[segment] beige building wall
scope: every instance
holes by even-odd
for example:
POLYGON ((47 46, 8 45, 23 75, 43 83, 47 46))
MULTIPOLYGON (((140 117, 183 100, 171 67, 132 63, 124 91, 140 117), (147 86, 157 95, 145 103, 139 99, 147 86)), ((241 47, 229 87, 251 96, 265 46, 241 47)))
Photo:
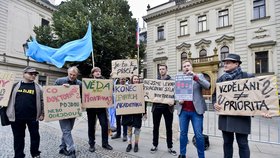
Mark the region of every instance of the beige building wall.
MULTIPOLYGON (((157 74, 157 63, 166 63, 169 67, 169 72, 173 77, 181 71, 181 52, 191 53, 191 58, 198 58, 200 50, 205 49, 208 57, 214 55, 213 49, 216 48, 220 60, 220 49, 224 46, 228 46, 230 52, 238 53, 242 59, 242 69, 251 73, 256 73, 255 68, 255 52, 268 51, 268 74, 276 74, 279 82, 280 60, 279 55, 280 48, 279 44, 280 40, 280 2, 277 0, 265 0, 266 14, 265 18, 254 19, 253 14, 253 0, 191 0, 179 5, 174 2, 163 4, 153 8, 148 9, 147 15, 142 18, 147 22, 147 68, 148 78, 154 78, 157 74), (219 27, 218 18, 218 12, 228 8, 229 16, 229 25, 226 27, 219 27), (207 31, 202 32, 198 32, 198 17, 205 14, 207 18, 207 31), (180 37, 180 22, 184 20, 188 21, 188 34, 180 37), (157 41, 157 28, 164 25, 164 32, 165 40, 157 41)), ((219 77, 224 72, 221 66, 217 73, 219 77)), ((255 74, 258 75, 266 75, 264 74, 255 74)))
MULTIPOLYGON (((54 6, 48 4, 43 1, 39 0, 0 0, 0 71, 8 71, 12 72, 16 74, 16 80, 20 80, 22 77, 22 71, 27 65, 27 59, 24 53, 23 45, 30 36, 36 37, 33 31, 33 26, 40 26, 43 18, 51 23, 52 14, 55 9, 54 6)), ((46 84, 53 84, 53 81, 57 78, 66 75, 66 69, 59 69, 49 64, 39 63, 35 62, 34 60, 30 59, 29 66, 37 68, 40 72, 38 79, 45 78, 46 80, 46 84)))

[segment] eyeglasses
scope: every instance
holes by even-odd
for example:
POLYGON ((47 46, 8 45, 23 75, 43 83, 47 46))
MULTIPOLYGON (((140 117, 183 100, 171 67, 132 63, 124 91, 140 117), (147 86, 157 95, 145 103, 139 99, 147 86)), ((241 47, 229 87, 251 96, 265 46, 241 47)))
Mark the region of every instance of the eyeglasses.
POLYGON ((26 72, 31 76, 37 76, 37 73, 26 72))

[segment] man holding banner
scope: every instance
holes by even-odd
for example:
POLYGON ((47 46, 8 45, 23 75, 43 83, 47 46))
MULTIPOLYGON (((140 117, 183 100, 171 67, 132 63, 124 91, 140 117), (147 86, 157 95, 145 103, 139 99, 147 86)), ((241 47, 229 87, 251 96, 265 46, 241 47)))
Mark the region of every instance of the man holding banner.
POLYGON ((192 100, 184 101, 186 100, 179 100, 178 110, 180 127, 180 153, 179 158, 186 158, 186 148, 188 140, 188 130, 189 122, 192 121, 193 128, 197 145, 197 149, 198 155, 199 158, 205 158, 204 149, 204 137, 202 131, 203 133, 203 115, 207 108, 206 105, 205 101, 202 94, 202 89, 210 89, 210 83, 204 78, 203 74, 194 74, 192 64, 190 60, 186 60, 182 62, 183 70, 184 75, 189 76, 192 78, 193 82, 192 87, 192 100))
MULTIPOLYGON (((153 123, 153 146, 150 151, 151 153, 155 153, 157 150, 159 135, 159 129, 162 115, 164 116, 166 131, 166 139, 168 150, 168 152, 174 156, 178 155, 177 154, 176 151, 171 148, 173 148, 172 135, 172 127, 173 119, 174 105, 170 105, 161 103, 153 103, 152 109, 153 123)), ((167 65, 163 64, 160 64, 159 67, 159 71, 160 75, 158 78, 158 80, 171 80, 171 78, 168 74, 167 76, 167 65)))
MULTIPOLYGON (((62 154, 66 156, 70 156, 71 158, 75 158, 76 156, 75 147, 71 132, 73 128, 75 122, 75 118, 69 118, 67 119, 59 120, 59 122, 63 135, 62 133, 61 145, 59 146, 60 150, 59 149, 59 154, 62 154)), ((68 68, 68 76, 66 77, 59 78, 55 81, 55 85, 62 85, 66 87, 68 87, 71 85, 79 85, 80 87, 80 92, 81 90, 82 83, 81 81, 77 79, 79 71, 77 67, 75 66, 68 68)))
MULTIPOLYGON (((223 146, 224 154, 224 158, 232 158, 233 156, 233 148, 234 134, 235 136, 238 144, 239 150, 239 154, 240 158, 249 158, 250 156, 250 151, 248 143, 248 136, 251 132, 251 117, 249 116, 241 116, 223 115, 219 115, 219 117, 218 128, 222 131, 224 143, 223 146)), ((228 56, 223 60, 224 64, 224 72, 225 72, 222 76, 217 79, 217 83, 226 81, 237 80, 245 78, 249 78, 254 77, 253 75, 246 72, 243 72, 240 66, 241 62, 240 60, 240 56, 236 54, 228 54, 228 56)), ((216 111, 220 111, 222 109, 222 105, 219 105, 216 101, 216 90, 215 90, 212 97, 212 101, 214 105, 216 111)), ((270 118, 270 115, 266 114, 263 114, 263 118, 264 117, 270 118)))
POLYGON ((37 121, 42 121, 44 118, 43 92, 42 88, 39 84, 34 82, 38 73, 35 68, 27 67, 23 70, 23 80, 13 85, 12 91, 8 105, 6 113, 8 118, 11 123, 11 127, 13 132, 14 140, 14 148, 15 158, 21 158, 25 157, 24 151, 24 147, 25 131, 27 125, 30 134, 31 142, 30 150, 32 158, 36 158, 40 157, 39 144, 40 146, 39 122, 37 121))
MULTIPOLYGON (((109 123, 107 115, 107 109, 105 108, 87 108, 86 111, 87 111, 88 123, 88 128, 89 146, 90 144, 89 151, 91 152, 95 152, 95 141, 96 123, 96 118, 98 117, 101 126, 102 144, 103 149, 112 150, 114 149, 109 145, 108 140, 108 127, 109 123)), ((104 79, 104 78, 101 74, 101 69, 98 67, 94 67, 91 71, 92 78, 97 79, 104 79)))

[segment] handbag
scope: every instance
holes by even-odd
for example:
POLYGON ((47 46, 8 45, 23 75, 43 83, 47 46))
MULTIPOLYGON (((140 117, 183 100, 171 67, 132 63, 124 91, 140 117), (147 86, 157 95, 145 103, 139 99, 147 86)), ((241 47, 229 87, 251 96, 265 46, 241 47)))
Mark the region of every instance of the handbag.
POLYGON ((10 125, 11 123, 8 118, 6 113, 7 107, 0 107, 0 111, 1 121, 1 125, 4 126, 10 125))
MULTIPOLYGON (((204 150, 206 150, 210 147, 210 143, 209 138, 208 136, 203 134, 204 140, 204 150)), ((196 147, 197 147, 196 142, 195 136, 193 136, 192 141, 193 145, 196 147)))

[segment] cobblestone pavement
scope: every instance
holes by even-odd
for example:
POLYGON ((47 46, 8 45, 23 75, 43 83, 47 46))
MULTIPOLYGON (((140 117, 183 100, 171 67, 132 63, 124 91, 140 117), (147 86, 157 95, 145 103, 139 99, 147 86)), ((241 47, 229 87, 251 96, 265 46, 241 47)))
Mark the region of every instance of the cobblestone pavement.
MULTIPOLYGON (((40 145, 41 157, 44 158, 62 158, 66 157, 59 154, 58 154, 61 136, 61 132, 57 129, 50 127, 45 124, 40 124, 40 134, 41 138, 40 145)), ((93 158, 91 157, 98 158, 108 158, 112 157, 117 158, 139 158, 136 156, 127 154, 127 153, 122 152, 113 150, 111 151, 106 150, 97 145, 96 146, 96 152, 92 153, 88 151, 88 146, 89 148, 87 141, 77 137, 74 137, 74 141, 76 146, 77 157, 80 158, 93 158)), ((0 126, 0 157, 3 158, 11 158, 14 156, 13 145, 13 138, 12 131, 10 126, 0 126)), ((30 138, 29 133, 26 128, 25 147, 25 153, 27 158, 31 157, 29 150, 30 146, 30 138)))

